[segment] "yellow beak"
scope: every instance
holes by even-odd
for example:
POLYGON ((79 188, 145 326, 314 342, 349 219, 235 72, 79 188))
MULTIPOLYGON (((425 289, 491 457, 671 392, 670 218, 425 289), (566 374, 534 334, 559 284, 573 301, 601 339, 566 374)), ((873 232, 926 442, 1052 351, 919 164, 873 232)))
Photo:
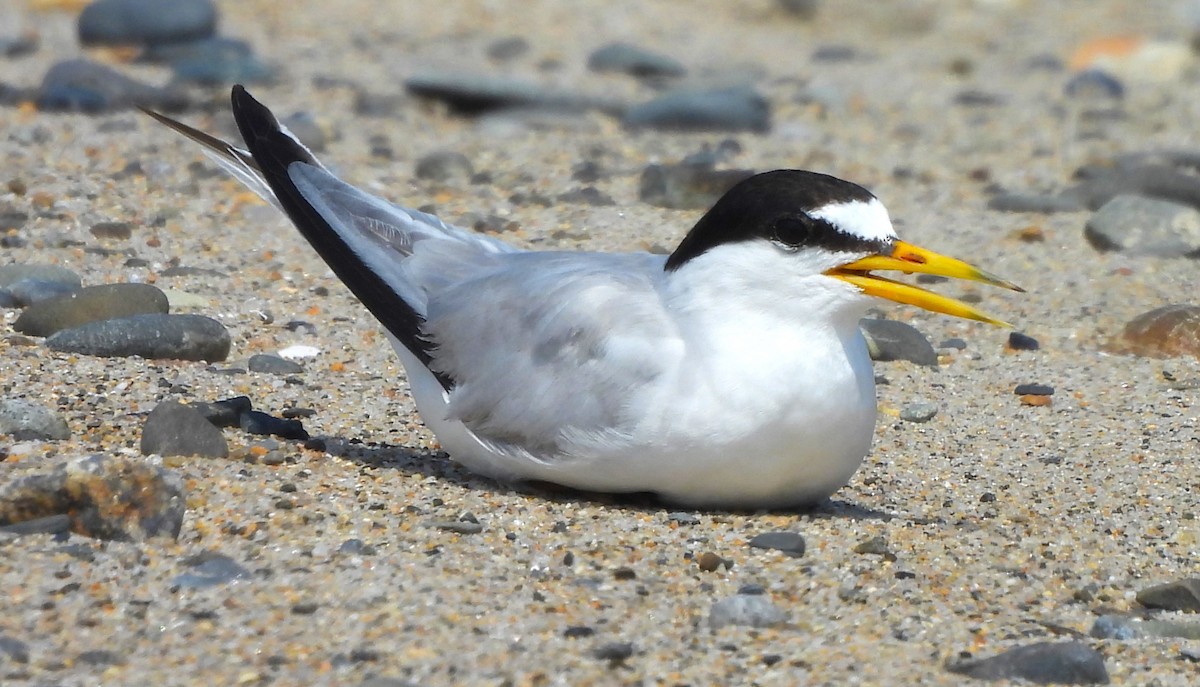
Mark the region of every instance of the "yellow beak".
POLYGON ((1006 327, 1013 325, 992 317, 961 301, 915 286, 872 274, 873 270, 889 270, 907 273, 917 272, 980 282, 1021 292, 1025 290, 1014 284, 959 260, 902 241, 896 240, 891 255, 873 255, 830 270, 826 274, 858 286, 866 294, 901 303, 913 305, 931 311, 1006 327))

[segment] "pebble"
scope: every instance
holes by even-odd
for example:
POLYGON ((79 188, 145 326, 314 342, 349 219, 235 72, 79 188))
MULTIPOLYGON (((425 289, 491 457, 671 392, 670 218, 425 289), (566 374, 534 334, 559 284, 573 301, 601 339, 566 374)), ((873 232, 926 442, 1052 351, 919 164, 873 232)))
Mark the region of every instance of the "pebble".
POLYGON ((885 537, 881 536, 874 536, 856 545, 853 550, 855 553, 867 555, 878 555, 894 559, 895 555, 891 550, 885 537))
POLYGON ((10 296, 15 307, 27 307, 36 303, 55 299, 77 291, 80 287, 65 283, 36 279, 23 279, 8 286, 4 290, 10 296))
POLYGON ((9 58, 22 57, 36 52, 40 43, 40 37, 36 31, 25 31, 17 35, 6 35, 0 36, 0 55, 9 58))
POLYGON ((679 511, 681 512, 672 512, 667 514, 668 520, 677 524, 690 526, 693 525, 697 525, 701 522, 698 516, 693 513, 679 511))
POLYGON ((900 418, 906 422, 919 423, 923 423, 927 422, 935 417, 938 411, 938 407, 935 403, 921 402, 915 402, 904 405, 900 412, 900 418))
POLYGON ((614 72, 627 74, 641 78, 653 77, 658 78, 682 77, 687 71, 683 64, 667 56, 624 42, 613 42, 596 49, 588 57, 587 65, 590 70, 597 72, 614 72))
POLYGON ((122 221, 109 221, 93 224, 89 231, 94 236, 99 239, 118 240, 127 240, 131 238, 133 226, 131 223, 122 221))
POLYGON ((275 70, 259 58, 248 43, 241 40, 218 36, 211 36, 200 40, 151 46, 140 55, 141 60, 166 64, 172 69, 176 80, 206 85, 224 85, 236 83, 271 83, 275 77, 275 70))
POLYGON ((249 410, 241 414, 239 418, 239 425, 243 431, 255 435, 269 435, 291 440, 305 440, 310 437, 300 420, 278 418, 260 411, 249 410))
POLYGON ((4 655, 10 660, 17 663, 28 663, 30 659, 28 644, 11 636, 0 634, 0 655, 4 655))
POLYGON ((215 362, 226 359, 231 346, 230 335, 221 323, 205 316, 190 314, 144 314, 90 323, 57 332, 45 340, 46 346, 56 351, 104 357, 121 357, 138 356, 149 359, 172 359, 215 362))
POLYGON ((1054 387, 1048 385, 1033 383, 1018 384, 1014 389, 1014 394, 1019 395, 1028 395, 1051 396, 1055 392, 1054 387))
POLYGON ((1099 251, 1117 251, 1130 254, 1158 257, 1200 257, 1200 210, 1173 202, 1135 195, 1122 194, 1115 197, 1103 205, 1086 223, 1084 234, 1089 243, 1099 251))
POLYGON ((622 118, 623 125, 633 129, 646 128, 671 131, 732 131, 767 132, 771 125, 771 115, 769 102, 751 87, 736 86, 705 89, 693 89, 672 91, 650 101, 629 107, 622 118))
POLYGON ((1066 212, 1080 212, 1088 209, 1086 204, 1080 199, 1072 196, 1052 195, 1043 195, 1030 193, 1010 192, 1002 192, 991 197, 987 204, 988 209, 1004 212, 1038 213, 1047 214, 1066 212))
POLYGON ((321 153, 325 148, 331 136, 326 127, 321 124, 313 114, 307 111, 298 111, 283 118, 280 123, 289 129, 293 135, 312 151, 321 153))
POLYGON ((186 504, 180 479, 164 469, 134 458, 98 454, 66 461, 50 471, 19 478, 0 488, 0 525, 65 514, 70 518, 72 532, 95 538, 124 541, 138 541, 158 537, 176 538, 181 530, 186 504))
POLYGON ((236 427, 240 425, 240 416, 252 410, 252 400, 246 396, 239 396, 212 402, 194 402, 190 406, 199 412, 208 422, 217 427, 236 427))
POLYGON ((1037 684, 1107 684, 1109 679, 1102 655, 1082 642, 1042 642, 1018 647, 988 658, 967 660, 948 665, 946 670, 974 678, 987 680, 1016 679, 1025 680, 1037 684))
POLYGON ((13 524, 0 526, 0 532, 13 535, 24 536, 39 534, 57 534, 69 532, 71 527, 71 517, 65 513, 41 517, 17 522, 13 524))
POLYGON ((43 264, 22 264, 18 263, 0 266, 0 287, 8 287, 23 280, 44 281, 64 284, 78 289, 82 287, 82 281, 79 275, 68 269, 57 265, 43 264))
POLYGON ((303 373, 304 367, 298 363, 279 356, 268 354, 255 354, 248 360, 247 369, 251 372, 281 375, 303 373))
POLYGON ((214 551, 205 551, 185 559, 182 564, 192 570, 173 577, 170 585, 182 589, 203 589, 221 585, 239 579, 249 578, 251 574, 249 570, 228 556, 214 551))
POLYGON ((1037 339, 1021 332, 1014 331, 1009 333, 1006 343, 1006 348, 1013 351, 1026 351, 1039 350, 1040 345, 1037 339))
POLYGON ((711 608, 708 620, 709 627, 715 630, 730 626, 744 626, 758 628, 773 627, 787 622, 787 614, 773 603, 767 596, 759 594, 737 594, 715 602, 711 608))
POLYGON ((477 521, 464 520, 460 519, 458 520, 436 520, 429 523, 430 527, 441 530, 465 535, 481 533, 485 526, 477 521))
POLYGON ((1200 359, 1200 306, 1179 304, 1164 306, 1139 315, 1125 325, 1121 334, 1109 343, 1107 348, 1114 352, 1152 358, 1167 358, 1190 356, 1200 359))
POLYGON ((206 419, 205 415, 195 408, 170 400, 159 404, 151 411, 142 428, 140 448, 143 455, 180 456, 195 456, 224 458, 229 455, 228 445, 222 431, 206 419))
POLYGON ((705 572, 713 572, 724 565, 728 569, 732 567, 732 563, 712 552, 704 552, 694 557, 699 569, 705 572))
POLYGON ((13 436, 17 441, 40 440, 64 440, 70 437, 70 430, 65 420, 55 412, 42 405, 22 399, 0 399, 0 434, 13 436))
POLYGON ((137 81, 105 65, 84 59, 71 59, 54 64, 44 76, 36 100, 38 109, 44 111, 65 111, 95 113, 138 106, 167 111, 178 111, 189 105, 186 93, 174 86, 160 88, 137 81))
POLYGON ((871 318, 864 318, 859 321, 860 330, 865 338, 871 359, 877 361, 893 361, 902 360, 912 362, 918 365, 933 367, 938 367, 938 360, 936 351, 927 337, 913 326, 894 320, 871 318))
POLYGON ((1064 85, 1063 90, 1064 95, 1074 99, 1095 102, 1111 101, 1116 102, 1123 100, 1125 93, 1125 86, 1119 79, 1105 71, 1098 69, 1087 69, 1073 74, 1064 85))
POLYGON ((804 537, 799 533, 787 531, 778 531, 758 534, 748 541, 750 547, 781 551, 791 557, 799 557, 804 554, 806 547, 804 537))
POLYGON ((1129 616, 1111 615, 1101 615, 1093 624, 1089 632, 1090 637, 1101 639, 1115 639, 1121 641, 1137 640, 1146 637, 1173 638, 1195 640, 1200 640, 1200 623, 1155 619, 1141 619, 1129 616))
POLYGON ((443 102, 455 113, 465 115, 478 115, 499 110, 518 108, 564 111, 581 111, 594 108, 613 109, 612 104, 572 94, 554 92, 525 81, 491 76, 429 72, 410 77, 404 84, 406 91, 414 96, 443 102))
POLYGON ((612 664, 618 664, 622 663, 633 655, 635 649, 633 644, 628 642, 611 642, 600 646, 593 651, 594 658, 608 661, 612 664))
POLYGON ((639 182, 639 200, 654 206, 673 209, 708 209, 733 186, 755 174, 752 170, 739 169, 717 170, 710 164, 695 164, 686 162, 677 164, 651 164, 643 169, 639 182))
POLYGON ((805 21, 811 20, 815 18, 820 7, 820 0, 777 0, 777 4, 783 11, 792 16, 805 21))
POLYGON ((415 175, 421 179, 439 182, 460 181, 469 181, 474 174, 473 165, 467 156, 459 152, 446 150, 433 152, 422 157, 417 161, 415 168, 415 175))
POLYGON ((485 52, 490 59, 501 62, 510 61, 526 54, 530 48, 529 42, 524 38, 517 36, 510 36, 494 40, 487 45, 485 52))
POLYGON ((1153 162, 1147 163, 1135 158, 1125 158, 1114 161, 1116 165, 1096 165, 1080 168, 1074 175, 1083 180, 1062 192, 1063 197, 1076 199, 1088 209, 1097 210, 1120 195, 1130 195, 1173 202, 1195 208, 1200 208, 1200 179, 1193 174, 1176 168, 1176 165, 1153 162))
POLYGON ((1139 603, 1148 608, 1193 613, 1200 613, 1200 578, 1188 578, 1150 587, 1138 591, 1136 598, 1139 603))
POLYGON ((212 0, 171 0, 170 11, 164 11, 162 0, 96 0, 83 9, 78 20, 78 34, 80 42, 85 45, 147 45, 191 41, 214 35, 217 23, 217 9, 212 0))
POLYGON ((12 325, 16 331, 33 336, 50 336, 56 332, 93 322, 150 313, 167 313, 169 308, 167 296, 153 285, 136 283, 120 283, 86 287, 55 299, 35 303, 29 306, 12 325))

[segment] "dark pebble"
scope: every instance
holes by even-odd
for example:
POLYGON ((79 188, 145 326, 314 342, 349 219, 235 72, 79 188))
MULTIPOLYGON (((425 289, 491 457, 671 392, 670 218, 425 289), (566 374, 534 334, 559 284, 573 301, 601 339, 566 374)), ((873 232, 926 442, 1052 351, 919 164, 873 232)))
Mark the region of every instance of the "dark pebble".
POLYGON ((556 199, 560 202, 575 204, 580 204, 594 206, 612 206, 616 205, 616 201, 610 196, 600 191, 592 186, 585 186, 559 195, 556 199))
POLYGON ((695 514, 686 512, 672 512, 667 514, 668 521, 683 525, 695 525, 700 524, 700 519, 695 514))
POLYGON ((805 539, 800 533, 785 531, 760 533, 749 540, 748 544, 752 547, 780 551, 792 557, 799 557, 804 554, 806 547, 805 539))
POLYGON ((319 608, 319 604, 311 601, 305 601, 303 602, 298 602, 291 607, 292 614, 299 615, 313 615, 319 608))
POLYGON ((304 367, 298 363, 275 355, 267 354, 255 354, 249 359, 247 367, 250 372, 283 375, 300 373, 304 371, 304 367))
POLYGON ((354 555, 365 556, 374 555, 376 551, 374 547, 367 544, 360 539, 352 538, 343 542, 338 549, 338 553, 345 555, 354 555))
POLYGON ((430 526, 440 530, 461 534, 476 534, 482 532, 484 528, 482 523, 459 520, 440 520, 431 522, 430 526))
POLYGON ((1075 73, 1064 85, 1063 91, 1066 96, 1077 99, 1094 101, 1103 100, 1121 101, 1125 95, 1125 87, 1117 78, 1106 72, 1096 69, 1088 69, 1075 73))
POLYGON ((859 321, 860 330, 865 338, 871 359, 877 361, 892 361, 903 360, 924 366, 937 367, 938 363, 937 353, 926 336, 914 327, 905 323, 893 320, 870 318, 864 318, 859 321))
POLYGON ((239 396, 207 403, 197 402, 190 405, 203 415, 205 419, 217 427, 235 427, 240 426, 240 417, 252 409, 252 403, 250 398, 246 396, 239 396))
POLYGON ((55 412, 44 406, 24 399, 0 399, 0 434, 13 436, 19 440, 63 440, 69 438, 70 430, 65 420, 55 412))
POLYGON ((71 525, 70 516, 62 513, 48 516, 26 520, 12 524, 0 526, 0 532, 22 536, 41 534, 58 534, 70 531, 71 525))
POLYGON ((16 663, 28 663, 30 658, 28 645, 24 642, 13 637, 6 635, 0 634, 0 654, 8 657, 8 659, 16 663))
POLYGON ((611 642, 603 645, 594 650, 593 654, 597 659, 609 661, 611 663, 621 663, 632 656, 634 652, 634 644, 627 642, 611 642))
POLYGON ((247 42, 226 37, 214 36, 194 41, 153 46, 144 51, 140 57, 144 60, 166 64, 171 68, 177 80, 205 85, 224 85, 236 83, 269 83, 275 79, 274 69, 260 59, 247 42))
POLYGON ((133 225, 131 223, 123 221, 109 221, 94 224, 90 229, 90 233, 97 238, 101 239, 118 240, 127 240, 131 238, 133 225))
POLYGON ((815 62, 833 63, 854 61, 860 57, 860 53, 858 49, 849 45, 827 45, 825 46, 818 46, 813 52, 810 59, 815 62))
POLYGON ((1102 655, 1084 643, 1073 642, 1044 642, 1018 647, 988 658, 969 660, 947 665, 947 670, 974 678, 991 680, 1010 679, 1021 679, 1037 684, 1107 684, 1109 680, 1102 655))
POLYGON ((1200 613, 1200 578, 1188 578, 1150 587, 1139 591, 1136 598, 1139 603, 1149 608, 1173 611, 1180 611, 1194 613, 1200 613))
POLYGON ((206 419, 203 413, 192 407, 168 400, 161 403, 152 410, 143 426, 140 447, 143 455, 157 454, 163 456, 195 456, 224 458, 229 455, 228 444, 220 429, 206 419))
POLYGON ((174 86, 162 88, 141 83, 105 65, 84 59, 72 59, 55 64, 48 70, 41 83, 36 101, 38 110, 95 113, 138 106, 168 111, 179 111, 188 105, 186 93, 174 86))
POLYGON ((956 337, 943 340, 938 346, 939 349, 966 350, 967 346, 966 341, 956 337))
POLYGON ((109 650, 100 649, 84 651, 77 655, 76 662, 81 664, 97 666, 122 665, 125 663, 125 659, 115 652, 109 650))
POLYGON ((738 590, 736 594, 755 596, 766 594, 766 589, 763 585, 755 583, 743 584, 738 590))
POLYGON ((183 589, 202 589, 227 583, 237 579, 242 579, 250 577, 250 571, 231 558, 223 554, 211 551, 206 551, 186 559, 181 563, 192 570, 181 574, 172 579, 171 586, 183 589))
POLYGON ((652 164, 643 169, 639 182, 639 200, 654 206, 675 209, 707 209, 736 184, 752 176, 755 172, 743 169, 717 170, 710 164, 681 163, 668 165, 652 164))
POLYGON ((84 8, 78 19, 79 41, 85 45, 146 45, 190 41, 205 38, 214 34, 217 22, 217 8, 211 0, 173 0, 166 12, 161 0, 97 0, 84 8))
POLYGON ((1086 204, 1078 198, 1067 196, 1004 192, 990 198, 987 205, 989 209, 1004 212, 1019 212, 1048 214, 1064 212, 1079 212, 1087 209, 1086 204))
POLYGON ((563 637, 570 639, 575 639, 589 637, 594 635, 596 631, 592 628, 587 626, 570 626, 563 631, 563 637))
POLYGON ((1098 209, 1085 225, 1084 236, 1093 247, 1100 251, 1116 251, 1133 255, 1167 258, 1176 257, 1200 257, 1200 210, 1175 202, 1134 195, 1117 195, 1098 209))
POLYGON ((182 265, 175 265, 159 271, 157 276, 164 277, 189 277, 193 276, 208 277, 227 277, 228 275, 218 270, 182 265))
POLYGON ((214 362, 224 360, 228 355, 231 345, 230 335, 219 321, 203 316, 190 314, 146 314, 91 323, 60 331, 46 339, 46 346, 57 351, 104 357, 121 357, 138 356, 149 359, 173 359, 214 362))
POLYGON ((485 52, 490 59, 498 61, 507 61, 512 60, 526 54, 529 50, 530 46, 527 40, 518 36, 506 37, 497 39, 488 44, 485 52))
POLYGON ((239 425, 243 431, 255 435, 269 435, 291 440, 307 440, 309 436, 301 421, 278 418, 263 412, 251 410, 241 414, 239 418, 239 425))
POLYGON ((50 471, 17 479, 0 488, 0 525, 65 514, 71 519, 71 531, 90 537, 124 541, 139 541, 156 537, 177 538, 182 525, 186 504, 179 479, 167 471, 137 459, 97 454, 64 462, 50 471))
POLYGON ((1020 332, 1013 331, 1009 333, 1006 345, 1010 350, 1027 351, 1039 350, 1040 346, 1038 340, 1030 336, 1020 332))
POLYGON ((45 281, 65 284, 76 289, 82 288, 82 282, 80 276, 72 271, 57 265, 35 264, 9 264, 0 267, 0 287, 6 287, 23 280, 45 281))
POLYGON ((59 331, 83 325, 92 322, 152 313, 167 313, 169 309, 168 299, 162 291, 152 285, 136 283, 122 283, 86 287, 55 299, 40 302, 29 306, 13 324, 14 330, 33 336, 49 336, 59 331))
POLYGON ((628 108, 623 117, 623 125, 632 128, 647 128, 672 131, 738 131, 765 132, 770 129, 771 121, 770 105, 767 100, 750 87, 723 87, 714 89, 682 90, 667 93, 653 100, 628 108))
POLYGON ((821 4, 820 0, 777 0, 777 5, 785 12, 801 20, 811 20, 815 18, 819 10, 821 4))
POLYGON ((615 42, 602 46, 591 53, 588 58, 587 65, 590 70, 598 72, 615 72, 628 74, 637 77, 679 77, 685 75, 687 70, 681 63, 669 57, 624 42, 615 42))
POLYGON ((769 627, 783 624, 787 619, 786 613, 775 605, 767 596, 756 594, 738 594, 715 602, 710 611, 708 622, 709 628, 718 629, 729 626, 745 626, 758 628, 769 627))
POLYGON ((1048 385, 1031 383, 1017 385, 1014 390, 1014 394, 1019 395, 1034 395, 1049 396, 1054 394, 1054 388, 1048 385))
POLYGON ((612 104, 592 100, 579 96, 550 91, 525 81, 487 76, 445 73, 426 73, 416 75, 405 81, 405 90, 414 96, 443 102, 454 112, 465 115, 478 115, 493 111, 516 108, 564 111, 580 111, 593 108, 612 109, 612 104))
POLYGON ((467 156, 457 151, 436 151, 420 158, 417 162, 415 168, 415 175, 420 179, 439 182, 460 181, 467 181, 474 175, 473 165, 467 156))

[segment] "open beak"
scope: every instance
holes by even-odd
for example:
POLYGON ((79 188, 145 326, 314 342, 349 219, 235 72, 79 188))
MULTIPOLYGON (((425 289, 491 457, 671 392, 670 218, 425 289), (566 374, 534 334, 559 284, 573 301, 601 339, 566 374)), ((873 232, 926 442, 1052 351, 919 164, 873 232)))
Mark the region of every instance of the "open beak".
POLYGON ((1013 325, 992 317, 961 301, 915 286, 872 274, 876 270, 889 270, 907 273, 918 272, 985 283, 1021 292, 1025 291, 1016 285, 961 261, 897 240, 890 255, 874 255, 828 270, 826 274, 850 283, 860 288, 864 293, 893 301, 912 305, 932 311, 1006 327, 1013 325))

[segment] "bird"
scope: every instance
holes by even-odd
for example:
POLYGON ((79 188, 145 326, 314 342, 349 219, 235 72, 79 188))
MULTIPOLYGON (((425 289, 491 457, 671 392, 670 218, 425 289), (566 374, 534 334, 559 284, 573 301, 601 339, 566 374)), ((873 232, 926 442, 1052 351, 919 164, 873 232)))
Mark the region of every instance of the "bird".
POLYGON ((670 254, 525 250, 365 192, 337 178, 261 103, 240 85, 231 88, 232 113, 245 146, 236 146, 152 110, 145 113, 201 145, 210 158, 286 215, 336 275, 382 325, 405 371, 417 412, 449 457, 474 473, 509 483, 548 483, 602 495, 649 491, 664 503, 700 508, 804 508, 819 504, 848 483, 870 450, 877 414, 874 373, 859 321, 877 298, 1001 326, 1009 325, 961 301, 873 273, 877 271, 942 275, 1020 291, 1020 287, 967 263, 898 239, 885 206, 865 187, 824 173, 789 168, 755 174, 733 186, 695 223, 670 254))

